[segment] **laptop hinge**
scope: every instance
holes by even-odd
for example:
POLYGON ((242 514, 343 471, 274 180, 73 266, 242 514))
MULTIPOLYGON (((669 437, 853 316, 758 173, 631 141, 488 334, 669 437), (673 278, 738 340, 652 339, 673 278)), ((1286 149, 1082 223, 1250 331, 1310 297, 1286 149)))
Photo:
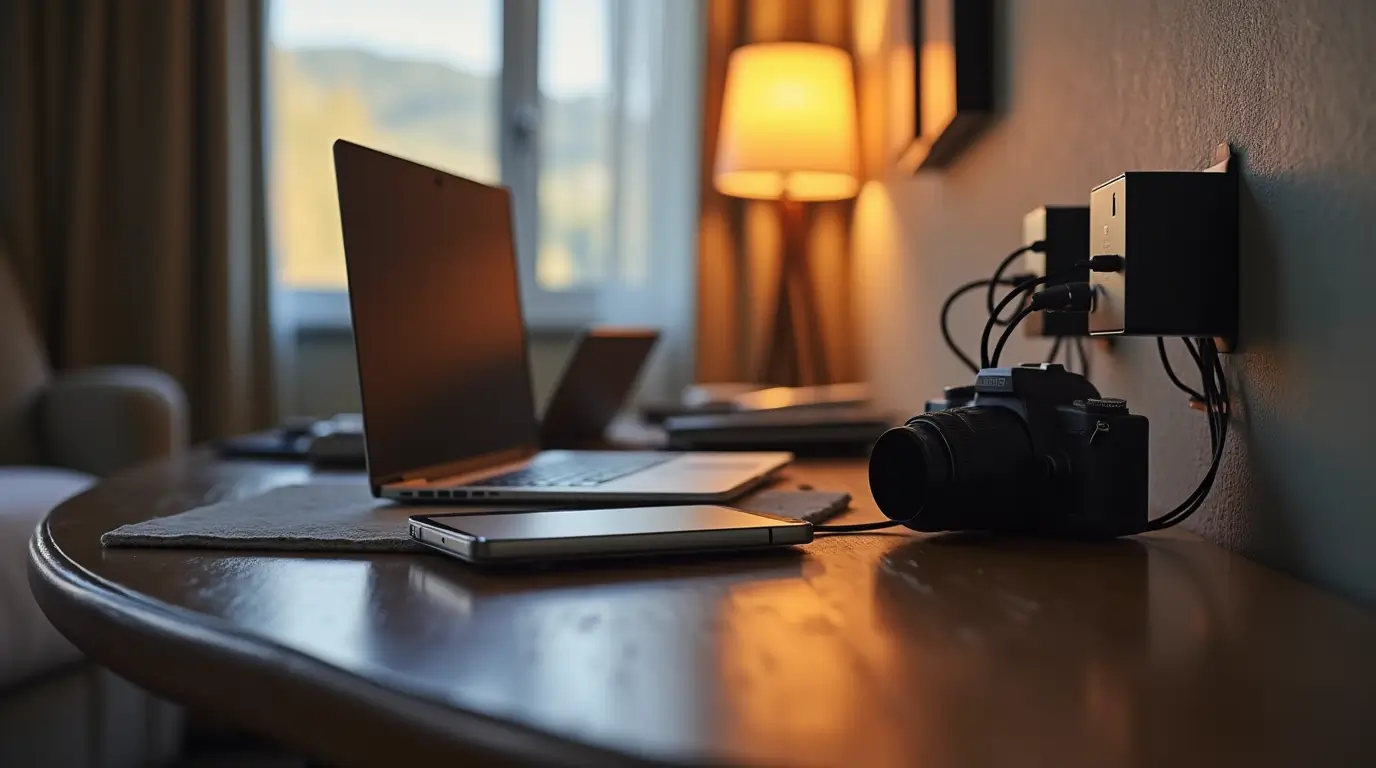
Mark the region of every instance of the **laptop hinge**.
POLYGON ((390 478, 379 480, 381 484, 386 485, 416 481, 430 481, 465 474, 520 461, 531 457, 539 452, 538 447, 531 445, 486 454, 477 457, 425 467, 412 471, 398 474, 390 478))

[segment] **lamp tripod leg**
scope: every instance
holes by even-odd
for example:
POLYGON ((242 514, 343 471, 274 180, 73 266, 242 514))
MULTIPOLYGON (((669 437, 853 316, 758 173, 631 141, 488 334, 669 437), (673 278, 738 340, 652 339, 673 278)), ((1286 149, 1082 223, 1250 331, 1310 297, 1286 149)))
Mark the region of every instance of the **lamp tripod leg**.
POLYGON ((780 266, 777 302, 769 333, 765 336, 767 347, 762 352, 760 382, 813 385, 829 383, 830 377, 820 314, 821 309, 816 288, 807 260, 806 242, 807 232, 807 218, 804 204, 795 200, 781 199, 779 209, 783 238, 783 252, 780 266))

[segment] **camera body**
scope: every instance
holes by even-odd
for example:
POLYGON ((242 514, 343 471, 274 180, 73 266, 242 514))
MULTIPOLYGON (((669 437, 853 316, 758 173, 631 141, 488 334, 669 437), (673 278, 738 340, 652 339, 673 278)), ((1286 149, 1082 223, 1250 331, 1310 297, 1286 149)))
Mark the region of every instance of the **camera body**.
POLYGON ((886 432, 872 448, 869 469, 871 490, 883 514, 919 531, 980 530, 1028 532, 1080 538, 1109 538, 1141 532, 1147 523, 1148 419, 1130 412, 1123 400, 1102 397, 1088 380, 1055 363, 980 370, 973 387, 948 388, 943 399, 927 403, 938 407, 886 432))

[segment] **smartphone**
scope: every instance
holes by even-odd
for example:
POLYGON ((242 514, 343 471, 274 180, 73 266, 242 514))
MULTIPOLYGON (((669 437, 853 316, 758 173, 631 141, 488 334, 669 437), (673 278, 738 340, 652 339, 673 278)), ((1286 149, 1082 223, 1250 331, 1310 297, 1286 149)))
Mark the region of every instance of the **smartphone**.
POLYGON ((672 506, 508 512, 485 514, 452 514, 414 515, 409 518, 410 536, 419 542, 470 563, 643 556, 656 553, 727 550, 775 547, 809 543, 813 537, 812 525, 806 521, 713 505, 672 506))

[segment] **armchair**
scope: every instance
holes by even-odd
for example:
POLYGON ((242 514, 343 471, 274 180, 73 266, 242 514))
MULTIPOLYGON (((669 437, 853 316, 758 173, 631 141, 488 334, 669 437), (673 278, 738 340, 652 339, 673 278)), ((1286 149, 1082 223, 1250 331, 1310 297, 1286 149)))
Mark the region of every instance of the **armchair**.
POLYGON ((29 592, 26 572, 27 546, 33 530, 51 509, 113 472, 185 450, 187 434, 185 397, 176 381, 163 372, 137 367, 97 368, 55 375, 50 368, 34 324, 22 300, 5 251, 0 244, 0 618, 0 765, 117 766, 163 762, 174 756, 180 736, 180 712, 89 663, 48 623, 29 592))

